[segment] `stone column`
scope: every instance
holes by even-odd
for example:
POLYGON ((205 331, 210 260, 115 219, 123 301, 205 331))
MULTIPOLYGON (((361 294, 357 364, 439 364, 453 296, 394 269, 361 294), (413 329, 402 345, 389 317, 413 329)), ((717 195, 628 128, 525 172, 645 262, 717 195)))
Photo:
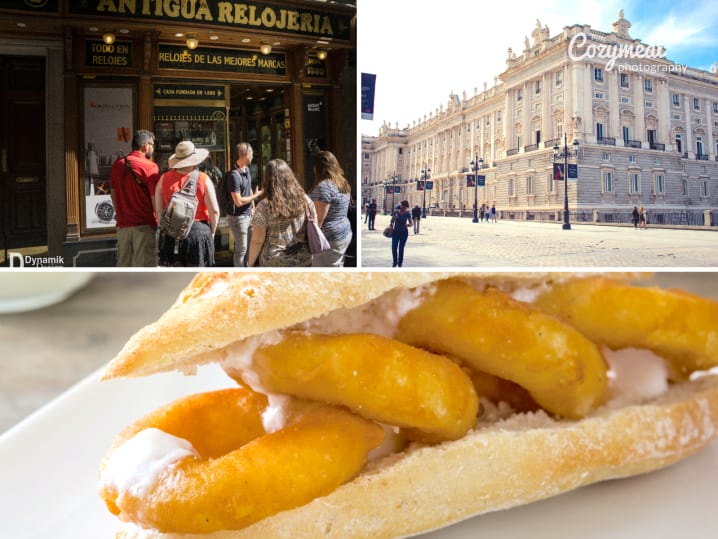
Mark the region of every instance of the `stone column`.
POLYGON ((604 127, 604 136, 613 137, 618 141, 623 139, 621 128, 618 86, 618 78, 615 70, 605 71, 606 82, 607 88, 606 88, 609 105, 609 117, 608 119, 609 125, 604 127))
POLYGON ((669 100, 668 85, 665 79, 657 80, 657 111, 658 123, 657 132, 658 142, 666 144, 666 151, 671 151, 675 149, 674 142, 671 138, 670 128, 672 119, 672 112, 669 100))
POLYGON ((647 135, 645 123, 645 107, 643 97, 643 77, 638 74, 632 83, 634 84, 633 92, 635 119, 635 132, 632 137, 635 140, 641 141, 641 145, 645 148, 648 147, 648 143, 644 142, 647 140, 647 135))
MULTIPOLYGON (((553 78, 556 75, 552 72, 550 73, 545 73, 543 79, 544 88, 542 98, 541 123, 541 133, 542 143, 550 139, 555 138, 552 133, 551 118, 551 99, 554 93, 555 85, 553 78)), ((565 75, 563 84, 565 85, 565 75)))
POLYGON ((682 96, 683 102, 683 107, 685 118, 686 132, 684 152, 687 152, 689 158, 695 158, 696 153, 695 150, 693 138, 693 125, 691 114, 691 100, 687 95, 683 94, 682 96))
MULTIPOLYGON (((506 149, 511 149, 514 137, 513 131, 514 121, 515 121, 513 113, 514 109, 513 104, 513 100, 515 97, 515 91, 507 89, 505 96, 505 104, 503 124, 504 123, 503 131, 506 149)), ((488 157, 492 160, 496 157, 493 155, 495 150, 494 145, 494 138, 489 132, 492 155, 488 157)), ((482 128, 485 132, 485 125, 482 124, 482 128)), ((486 155, 484 158, 487 159, 486 155)))
POLYGON ((524 84, 524 100, 522 112, 522 118, 521 122, 522 126, 521 141, 521 146, 525 146, 531 143, 532 140, 531 135, 531 126, 530 126, 532 107, 532 103, 535 94, 534 81, 533 84, 524 84))
POLYGON ((713 136, 713 125, 711 111, 712 102, 708 97, 703 100, 703 111, 702 117, 706 124, 706 136, 707 140, 704 140, 704 153, 708 155, 711 161, 715 161, 716 152, 715 143, 713 136))

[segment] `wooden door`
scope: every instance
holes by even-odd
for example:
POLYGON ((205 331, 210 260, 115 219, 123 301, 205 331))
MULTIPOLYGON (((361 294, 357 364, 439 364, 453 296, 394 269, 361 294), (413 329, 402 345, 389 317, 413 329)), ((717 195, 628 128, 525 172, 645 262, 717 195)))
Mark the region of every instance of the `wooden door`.
POLYGON ((0 55, 0 158, 0 203, 3 207, 0 222, 0 236, 5 248, 20 248, 47 244, 47 226, 45 120, 45 58, 0 55))

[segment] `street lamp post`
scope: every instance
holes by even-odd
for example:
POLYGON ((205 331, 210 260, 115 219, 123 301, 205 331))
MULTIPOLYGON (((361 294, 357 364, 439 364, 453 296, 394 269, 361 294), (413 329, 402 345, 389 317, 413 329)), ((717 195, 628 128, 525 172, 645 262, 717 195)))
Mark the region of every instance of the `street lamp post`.
POLYGON ((395 172, 391 179, 392 179, 392 198, 391 213, 393 214, 395 206, 395 183, 397 179, 397 177, 396 172, 395 172))
POLYGON ((426 217, 426 184, 429 177, 429 173, 431 172, 431 168, 427 168, 427 164, 425 162, 422 170, 423 190, 422 214, 422 218, 425 219, 426 217))
POLYGON ((564 192, 564 216, 562 229, 570 231, 571 227, 569 220, 568 191, 568 158, 577 156, 579 143, 577 139, 572 142, 573 151, 569 150, 567 143, 567 134, 564 132, 564 147, 561 149, 557 144, 553 148, 553 153, 554 163, 559 163, 563 160, 564 169, 563 170, 564 192))
POLYGON ((383 180, 382 184, 384 195, 383 201, 383 205, 384 215, 387 215, 386 200, 387 202, 387 189, 389 185, 388 179, 384 181, 383 180))
POLYGON ((478 173, 480 168, 483 164, 483 158, 479 158, 477 153, 474 161, 469 164, 473 167, 474 175, 474 184, 475 192, 474 211, 472 223, 479 223, 478 214, 478 173))

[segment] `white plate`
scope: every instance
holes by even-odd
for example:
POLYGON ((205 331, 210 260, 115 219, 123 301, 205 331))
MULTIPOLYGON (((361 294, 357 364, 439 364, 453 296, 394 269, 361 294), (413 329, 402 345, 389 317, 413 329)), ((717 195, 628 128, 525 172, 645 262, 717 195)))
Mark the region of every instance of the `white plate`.
MULTIPOLYGON (((101 383, 93 375, 35 414, 0 437, 0 537, 16 539, 88 539, 111 538, 119 526, 96 494, 97 477, 100 460, 118 431, 144 413, 167 401, 189 393, 234 385, 219 368, 206 367, 196 377, 168 374, 133 380, 121 380, 101 383)), ((569 538, 656 539, 682 537, 705 539, 718 537, 715 496, 718 473, 718 444, 714 443, 705 451, 668 469, 639 477, 602 483, 523 507, 481 516, 421 537, 425 539, 500 539, 511 538, 552 539, 569 538)))

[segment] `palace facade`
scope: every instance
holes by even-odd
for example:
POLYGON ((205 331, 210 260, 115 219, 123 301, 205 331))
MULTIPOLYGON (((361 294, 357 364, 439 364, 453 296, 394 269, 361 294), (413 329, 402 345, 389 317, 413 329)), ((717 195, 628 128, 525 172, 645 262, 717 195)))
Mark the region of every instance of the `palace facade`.
POLYGON ((718 74, 676 64, 665 57, 665 51, 629 36, 630 22, 620 13, 611 33, 600 32, 587 25, 574 25, 553 36, 538 21, 521 54, 509 49, 505 71, 496 78, 494 86, 468 96, 450 95, 447 104, 403 129, 384 124, 377 137, 362 136, 362 201, 373 199, 384 209, 405 199, 437 215, 472 216, 474 205, 495 205, 501 218, 562 222, 565 199, 564 169, 568 170, 568 205, 572 222, 628 223, 634 206, 645 208, 651 225, 718 226, 718 74), (472 180, 477 171, 481 182, 472 180))

